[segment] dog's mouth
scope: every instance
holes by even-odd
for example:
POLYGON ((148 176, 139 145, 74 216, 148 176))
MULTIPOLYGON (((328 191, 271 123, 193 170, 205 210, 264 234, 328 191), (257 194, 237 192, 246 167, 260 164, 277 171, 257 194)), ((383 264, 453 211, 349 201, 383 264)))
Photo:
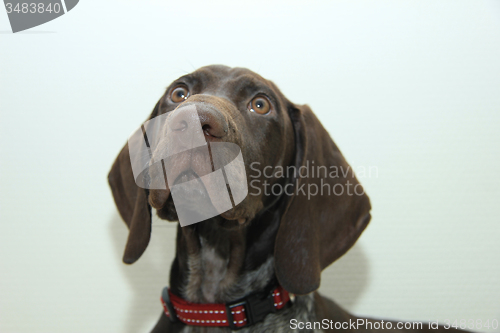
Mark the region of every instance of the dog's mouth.
POLYGON ((215 184, 214 179, 207 179, 206 175, 201 176, 192 168, 188 168, 177 175, 172 185, 166 190, 151 190, 149 200, 151 205, 158 210, 158 217, 169 220, 179 220, 182 226, 206 220, 211 218, 223 227, 228 228, 239 227, 249 220, 243 216, 241 208, 237 208, 234 203, 229 186, 225 183, 221 183, 215 184), (224 199, 225 193, 228 193, 231 201, 229 205, 224 205, 224 199))
POLYGON ((149 201, 152 206, 157 209, 161 209, 169 203, 173 203, 172 188, 174 189, 176 198, 175 203, 182 207, 193 205, 198 201, 205 201, 210 197, 200 177, 192 168, 185 169, 187 170, 182 171, 175 177, 173 182, 170 186, 167 184, 166 189, 152 189, 149 193, 149 201), (181 185, 189 183, 190 186, 183 186, 181 185))
POLYGON ((157 149, 153 154, 159 161, 162 155, 168 155, 160 161, 150 165, 150 177, 156 185, 159 179, 164 178, 165 189, 151 189, 149 199, 151 206, 157 209, 162 209, 169 202, 176 205, 169 205, 168 210, 172 212, 171 217, 176 216, 182 226, 203 221, 216 216, 229 220, 239 220, 243 223, 241 207, 235 208, 248 195, 248 184, 241 150, 238 145, 228 142, 212 142, 208 144, 170 154, 165 153, 169 151, 168 141, 165 146, 157 149))
POLYGON ((211 203, 210 196, 208 191, 200 176, 191 168, 180 173, 176 178, 172 187, 174 192, 176 207, 183 209, 199 209, 203 210, 203 208, 207 209, 207 206, 213 205, 211 203), (181 186, 184 184, 189 186, 181 186))
POLYGON ((199 175, 193 170, 191 168, 180 173, 176 178, 174 182, 174 185, 176 185, 197 179, 201 181, 199 175))
MULTIPOLYGON (((251 219, 247 217, 243 217, 243 214, 237 213, 237 209, 233 208, 232 209, 214 217, 210 218, 211 222, 225 229, 234 229, 239 228, 246 225, 251 219)), ((165 205, 161 209, 157 209, 157 213, 158 217, 164 220, 173 221, 177 221, 179 220, 176 206, 171 195, 169 197, 165 205)), ((198 209, 199 205, 194 206, 194 208, 198 209)))

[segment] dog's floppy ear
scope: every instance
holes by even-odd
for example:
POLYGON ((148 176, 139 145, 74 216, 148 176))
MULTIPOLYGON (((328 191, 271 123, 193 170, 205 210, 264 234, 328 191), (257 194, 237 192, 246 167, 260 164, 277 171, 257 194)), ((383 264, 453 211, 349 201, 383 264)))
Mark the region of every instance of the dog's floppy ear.
POLYGON ((294 185, 293 195, 289 198, 280 223, 275 245, 275 270, 279 281, 286 290, 296 294, 307 294, 317 289, 320 284, 321 271, 345 253, 356 241, 370 220, 370 203, 368 197, 355 177, 352 170, 327 132, 308 106, 291 106, 288 111, 294 127, 296 151, 295 170, 300 173, 292 180, 294 185))
MULTIPOLYGON (((108 180, 118 211, 130 230, 123 258, 124 262, 130 264, 135 262, 144 252, 149 242, 151 233, 151 207, 148 202, 148 191, 136 185, 134 178, 131 163, 128 144, 126 144, 121 151, 113 164, 108 176, 108 180)), ((158 102, 155 107, 149 119, 152 119, 158 115, 160 102, 158 102)))

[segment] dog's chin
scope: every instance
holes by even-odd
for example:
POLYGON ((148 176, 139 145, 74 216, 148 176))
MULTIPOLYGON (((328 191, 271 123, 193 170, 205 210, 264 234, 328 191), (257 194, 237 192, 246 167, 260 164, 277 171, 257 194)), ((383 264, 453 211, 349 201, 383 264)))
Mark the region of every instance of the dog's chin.
POLYGON ((199 225, 200 227, 202 223, 204 228, 206 227, 218 229, 231 230, 236 230, 247 227, 247 223, 240 223, 239 220, 233 220, 224 218, 222 215, 219 215, 193 225, 199 225))
MULTIPOLYGON (((219 215, 210 218, 205 220, 197 223, 213 223, 217 227, 232 230, 241 228, 246 227, 249 223, 249 218, 241 216, 238 211, 239 210, 234 208, 219 215)), ((160 219, 166 220, 172 222, 178 221, 177 211, 174 204, 173 200, 170 195, 165 205, 160 209, 156 209, 157 215, 160 219)), ((192 225, 196 225, 196 223, 192 225)))
POLYGON ((156 209, 157 213, 157 215, 160 219, 167 220, 171 222, 173 222, 178 221, 178 217, 173 200, 171 195, 169 195, 165 205, 161 208, 160 209, 156 209))

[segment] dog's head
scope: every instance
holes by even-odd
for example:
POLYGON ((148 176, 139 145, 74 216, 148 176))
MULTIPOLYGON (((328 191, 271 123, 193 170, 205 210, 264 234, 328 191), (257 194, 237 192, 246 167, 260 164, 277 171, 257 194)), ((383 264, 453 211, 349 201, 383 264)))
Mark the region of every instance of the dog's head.
MULTIPOLYGON (((319 288, 321 270, 345 253, 354 243, 370 220, 370 205, 369 200, 337 147, 308 106, 298 106, 288 101, 273 83, 246 69, 217 66, 207 66, 180 78, 171 84, 156 105, 149 119, 158 119, 165 115, 165 125, 157 127, 156 144, 150 146, 151 160, 157 163, 145 175, 149 181, 159 175, 163 180, 163 186, 150 186, 148 190, 138 186, 132 170, 129 146, 125 145, 113 165, 108 178, 118 210, 130 229, 124 259, 125 263, 133 263, 142 255, 149 241, 151 230, 151 205, 160 218, 173 221, 179 219, 179 209, 195 211, 201 209, 200 202, 205 202, 209 206, 217 206, 220 198, 206 181, 200 182, 200 190, 179 190, 175 193, 183 198, 182 209, 172 197, 172 187, 195 178, 202 178, 234 159, 241 152, 245 172, 236 172, 233 184, 242 183, 249 194, 236 200, 236 194, 231 192, 227 173, 225 179, 233 208, 221 211, 209 221, 223 228, 245 228, 266 211, 275 210, 279 225, 274 247, 276 275, 284 288, 297 294, 304 294, 319 288), (200 130, 196 134, 207 143, 194 149, 182 149, 161 162, 167 151, 175 150, 173 142, 186 142, 185 135, 191 128, 193 116, 200 130), (239 147, 240 151, 229 148, 221 150, 219 163, 212 159, 214 147, 225 145, 239 147)), ((147 126, 142 127, 145 140, 148 132, 147 126)))

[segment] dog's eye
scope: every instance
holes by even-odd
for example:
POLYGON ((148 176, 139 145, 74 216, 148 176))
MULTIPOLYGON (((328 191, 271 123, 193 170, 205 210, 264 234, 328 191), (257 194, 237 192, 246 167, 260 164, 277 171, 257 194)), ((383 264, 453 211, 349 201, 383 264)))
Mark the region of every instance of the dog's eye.
POLYGON ((270 111, 271 105, 269 101, 266 97, 262 96, 257 96, 250 102, 249 106, 249 110, 256 113, 261 114, 266 114, 270 111))
POLYGON ((189 93, 188 89, 184 86, 177 86, 177 87, 173 89, 170 96, 171 100, 175 103, 179 103, 182 102, 188 98, 189 94, 189 93))

